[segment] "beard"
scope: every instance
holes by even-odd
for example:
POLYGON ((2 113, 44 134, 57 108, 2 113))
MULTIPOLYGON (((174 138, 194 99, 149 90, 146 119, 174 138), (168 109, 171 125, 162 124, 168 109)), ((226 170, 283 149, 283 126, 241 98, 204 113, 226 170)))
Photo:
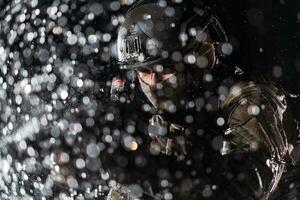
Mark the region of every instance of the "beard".
POLYGON ((168 79, 158 83, 153 86, 151 86, 139 78, 140 85, 143 92, 152 105, 158 110, 164 112, 166 111, 170 113, 175 113, 178 109, 182 109, 184 107, 185 103, 185 96, 186 80, 185 75, 182 73, 178 73, 173 75, 169 78, 168 79))

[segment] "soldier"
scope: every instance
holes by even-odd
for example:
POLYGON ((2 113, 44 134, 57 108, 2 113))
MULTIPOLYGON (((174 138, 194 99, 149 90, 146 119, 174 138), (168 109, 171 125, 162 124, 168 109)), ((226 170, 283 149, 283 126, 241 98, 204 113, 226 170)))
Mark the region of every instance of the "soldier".
MULTIPOLYGON (((141 91, 156 111, 149 121, 147 132, 152 140, 149 153, 160 152, 169 156, 159 156, 157 164, 163 159, 173 162, 177 166, 169 166, 169 174, 181 172, 181 176, 176 179, 169 178, 175 199, 198 199, 203 196, 212 199, 269 199, 274 195, 285 169, 291 158, 297 161, 297 154, 295 150, 297 136, 296 123, 287 108, 288 98, 284 91, 270 82, 245 79, 234 74, 235 69, 222 64, 223 57, 231 53, 232 49, 223 27, 212 9, 201 4, 195 6, 190 3, 182 3, 175 1, 138 1, 125 13, 125 20, 119 29, 117 43, 118 60, 121 64, 122 69, 136 71, 141 91), (222 154, 234 153, 227 164, 218 154, 220 139, 219 132, 226 121, 228 128, 224 135, 226 139, 221 150, 222 154), (218 116, 218 104, 220 100, 224 118, 218 116)), ((118 189, 112 189, 109 196, 117 196, 118 189)), ((118 186, 124 191, 124 186, 118 186)))
MULTIPOLYGON (((189 101, 194 99, 198 94, 207 89, 212 89, 215 85, 213 80, 212 71, 215 65, 219 65, 216 54, 216 48, 218 44, 227 42, 227 37, 218 19, 210 8, 201 9, 196 7, 192 10, 186 5, 181 9, 182 3, 172 3, 167 5, 165 1, 154 3, 147 1, 139 1, 129 9, 125 15, 125 21, 119 29, 117 43, 118 59, 121 64, 121 69, 133 70, 136 72, 141 90, 152 105, 156 110, 155 115, 151 118, 148 130, 149 134, 157 143, 161 151, 167 154, 171 154, 176 142, 166 139, 170 132, 177 132, 179 134, 184 132, 183 122, 185 115, 180 116, 179 113, 186 113, 186 107, 194 103, 189 101)), ((181 153, 186 154, 185 142, 181 141, 180 144, 181 153)), ((214 104, 208 109, 216 110, 217 102, 213 102, 214 104)))

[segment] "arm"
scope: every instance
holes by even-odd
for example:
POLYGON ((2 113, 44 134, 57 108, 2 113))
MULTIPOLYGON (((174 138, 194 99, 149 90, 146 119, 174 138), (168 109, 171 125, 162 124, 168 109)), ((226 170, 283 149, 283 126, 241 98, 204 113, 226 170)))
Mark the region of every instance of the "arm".
POLYGON ((226 118, 228 127, 225 133, 225 146, 227 149, 223 152, 227 153, 236 151, 241 152, 254 152, 258 155, 257 159, 262 160, 270 170, 273 175, 272 179, 266 187, 264 195, 265 199, 268 199, 275 191, 283 173, 287 162, 289 158, 289 151, 294 141, 291 140, 291 135, 296 132, 290 127, 284 128, 285 123, 285 119, 287 119, 287 108, 286 97, 283 92, 271 84, 255 84, 252 82, 241 82, 232 87, 228 95, 222 103, 221 107, 224 111, 226 118))

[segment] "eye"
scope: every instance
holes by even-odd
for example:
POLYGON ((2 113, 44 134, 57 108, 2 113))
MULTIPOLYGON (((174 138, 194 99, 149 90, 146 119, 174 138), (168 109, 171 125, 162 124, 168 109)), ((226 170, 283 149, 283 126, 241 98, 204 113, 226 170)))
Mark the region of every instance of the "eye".
POLYGON ((155 72, 159 73, 163 73, 164 67, 163 65, 159 64, 158 64, 153 67, 153 68, 155 72))
POLYGON ((176 71, 175 67, 173 66, 164 66, 162 73, 163 74, 169 74, 177 72, 176 71))
POLYGON ((139 73, 148 74, 152 73, 152 70, 146 68, 142 68, 137 70, 139 73))

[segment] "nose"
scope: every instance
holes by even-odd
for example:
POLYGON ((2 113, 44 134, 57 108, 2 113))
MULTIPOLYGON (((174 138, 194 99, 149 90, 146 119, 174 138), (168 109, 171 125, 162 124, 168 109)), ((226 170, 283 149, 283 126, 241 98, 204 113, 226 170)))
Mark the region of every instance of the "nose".
POLYGON ((149 78, 149 83, 147 83, 151 86, 154 86, 161 81, 160 78, 160 77, 156 72, 152 71, 151 72, 149 78))

